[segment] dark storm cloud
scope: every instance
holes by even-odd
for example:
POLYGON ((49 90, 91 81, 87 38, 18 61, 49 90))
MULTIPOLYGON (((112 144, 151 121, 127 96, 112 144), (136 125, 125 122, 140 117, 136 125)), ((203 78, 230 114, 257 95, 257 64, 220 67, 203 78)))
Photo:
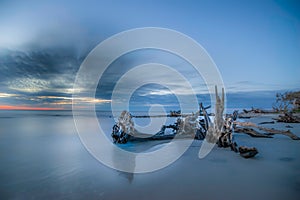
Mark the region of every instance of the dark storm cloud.
POLYGON ((79 67, 81 60, 75 57, 74 54, 70 50, 66 49, 37 50, 31 51, 15 51, 6 49, 1 51, 3 52, 0 55, 1 81, 11 78, 32 77, 48 79, 53 75, 61 73, 75 73, 79 67))
POLYGON ((42 91, 49 92, 61 89, 70 89, 76 73, 80 65, 82 58, 77 59, 72 51, 65 49, 38 50, 23 52, 25 51, 15 51, 4 49, 0 54, 0 81, 2 90, 12 90, 20 92, 34 93, 42 91))
POLYGON ((36 105, 40 106, 45 105, 71 105, 72 100, 73 86, 77 71, 85 55, 79 55, 70 48, 52 48, 50 49, 37 49, 24 51, 18 50, 1 49, 0 56, 0 90, 1 104, 8 105, 36 105))

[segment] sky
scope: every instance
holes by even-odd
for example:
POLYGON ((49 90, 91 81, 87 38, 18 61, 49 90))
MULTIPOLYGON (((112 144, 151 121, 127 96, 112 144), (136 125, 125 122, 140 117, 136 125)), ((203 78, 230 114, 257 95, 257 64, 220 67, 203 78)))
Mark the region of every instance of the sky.
MULTIPOLYGON (((54 0, 48 1, 23 1, 5 0, 0 2, 0 109, 70 109, 72 104, 72 95, 77 93, 73 88, 76 74, 81 64, 90 51, 104 40, 115 34, 129 29, 145 27, 161 27, 176 30, 192 38, 204 47, 215 63, 219 70, 223 79, 227 93, 296 90, 300 90, 300 1, 272 1, 266 0, 256 1, 244 0, 180 1, 176 0, 146 1, 61 1, 54 0)), ((166 52, 150 50, 145 50, 140 52, 133 52, 123 56, 116 60, 105 73, 99 84, 95 98, 85 97, 79 97, 78 101, 85 103, 94 103, 101 108, 110 107, 112 91, 118 79, 133 66, 149 62, 158 62, 172 66, 191 81, 199 98, 207 90, 201 77, 195 75, 190 65, 180 58, 166 52)), ((147 105, 162 101, 170 105, 178 102, 176 98, 167 88, 157 85, 146 85, 139 88, 131 98, 132 102, 139 101, 147 105)), ((177 82, 178 93, 184 95, 185 88, 177 82)), ((163 78, 173 81, 167 74, 158 74, 163 78)))

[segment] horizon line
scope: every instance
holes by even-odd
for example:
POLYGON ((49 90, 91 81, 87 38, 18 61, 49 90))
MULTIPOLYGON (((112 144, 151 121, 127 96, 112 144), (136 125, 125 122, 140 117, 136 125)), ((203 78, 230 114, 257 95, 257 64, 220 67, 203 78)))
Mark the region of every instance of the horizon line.
POLYGON ((4 105, 0 105, 0 110, 29 110, 34 111, 38 110, 43 111, 47 111, 54 110, 52 111, 61 110, 65 110, 64 108, 60 108, 44 107, 39 107, 23 106, 18 106, 4 105))

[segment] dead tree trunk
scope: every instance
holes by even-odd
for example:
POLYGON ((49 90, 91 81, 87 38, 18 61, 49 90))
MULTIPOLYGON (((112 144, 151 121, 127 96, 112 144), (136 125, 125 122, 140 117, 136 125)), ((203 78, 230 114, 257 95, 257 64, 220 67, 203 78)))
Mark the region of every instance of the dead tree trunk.
POLYGON ((256 148, 254 147, 250 148, 248 147, 242 146, 238 148, 237 142, 233 141, 233 139, 232 135, 234 124, 235 119, 236 121, 237 115, 237 111, 234 112, 232 116, 228 116, 224 121, 223 111, 224 113, 224 88, 222 88, 222 94, 221 99, 218 94, 217 87, 215 86, 216 99, 215 112, 214 124, 210 124, 208 128, 207 133, 206 140, 209 142, 213 143, 217 143, 219 147, 221 147, 225 148, 230 147, 232 151, 237 152, 239 152, 242 157, 246 158, 250 158, 255 156, 258 152, 256 148))
POLYGON ((224 88, 222 88, 222 98, 219 97, 218 93, 217 86, 215 86, 216 103, 215 107, 215 111, 214 124, 210 123, 208 129, 207 128, 207 133, 206 140, 211 143, 216 143, 219 139, 221 135, 222 129, 222 127, 224 123, 223 115, 224 109, 224 88))

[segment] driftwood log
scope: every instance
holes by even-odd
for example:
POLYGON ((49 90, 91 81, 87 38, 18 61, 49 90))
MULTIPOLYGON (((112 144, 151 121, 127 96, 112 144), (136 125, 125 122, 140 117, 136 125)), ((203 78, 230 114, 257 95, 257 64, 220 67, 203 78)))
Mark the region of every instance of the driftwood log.
POLYGON ((282 115, 279 115, 278 119, 277 120, 276 118, 277 122, 290 123, 300 123, 300 118, 296 116, 294 116, 292 112, 286 112, 282 115))
POLYGON ((275 122, 273 121, 267 121, 263 122, 258 123, 260 124, 275 124, 275 122))
POLYGON ((243 109, 243 112, 246 113, 260 113, 264 114, 271 113, 275 113, 275 111, 271 110, 264 110, 257 108, 253 108, 252 106, 251 110, 249 110, 243 109))
MULTIPOLYGON (((245 127, 253 127, 266 132, 272 135, 275 134, 280 134, 285 135, 289 137, 294 140, 300 140, 300 138, 294 134, 289 130, 285 131, 284 130, 280 130, 272 129, 256 125, 256 124, 249 122, 241 122, 235 121, 234 124, 245 127)), ((254 130, 253 131, 249 131, 250 129, 243 128, 244 129, 239 128, 235 128, 235 132, 243 132, 250 135, 254 137, 261 137, 264 135, 268 136, 266 134, 262 134, 258 132, 253 129, 250 130, 254 130)))
POLYGON ((237 133, 244 133, 250 135, 252 137, 258 137, 267 138, 271 138, 273 137, 268 134, 264 134, 260 133, 257 131, 251 128, 244 128, 236 127, 235 129, 234 127, 234 132, 237 133))

